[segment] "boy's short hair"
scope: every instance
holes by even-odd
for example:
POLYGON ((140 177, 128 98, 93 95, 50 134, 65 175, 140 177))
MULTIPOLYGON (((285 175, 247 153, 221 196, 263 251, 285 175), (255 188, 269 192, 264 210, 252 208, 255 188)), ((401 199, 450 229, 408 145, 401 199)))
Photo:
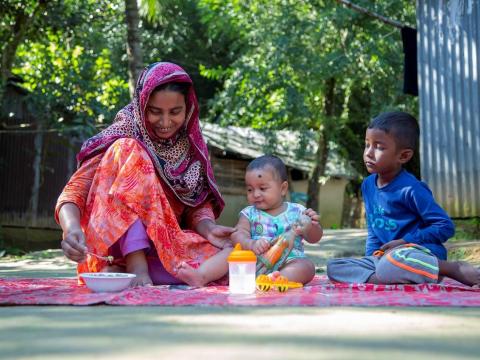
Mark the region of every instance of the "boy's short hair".
POLYGON ((392 136, 395 141, 397 146, 403 149, 410 149, 416 152, 418 147, 420 129, 417 120, 411 115, 405 112, 396 111, 394 112, 386 112, 379 115, 370 122, 368 129, 379 129, 392 136))
POLYGON ((258 169, 263 169, 267 167, 271 167, 273 171, 275 176, 276 176, 282 181, 288 181, 287 169, 285 165, 281 159, 276 156, 272 155, 263 155, 251 161, 247 167, 246 172, 258 169))

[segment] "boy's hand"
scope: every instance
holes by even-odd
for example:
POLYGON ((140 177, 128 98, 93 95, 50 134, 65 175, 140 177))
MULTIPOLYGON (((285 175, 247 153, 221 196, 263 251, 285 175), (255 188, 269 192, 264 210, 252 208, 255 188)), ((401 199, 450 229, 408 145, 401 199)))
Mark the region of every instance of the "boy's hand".
POLYGON ((405 244, 407 242, 402 239, 396 239, 398 240, 393 240, 383 245, 380 249, 381 250, 385 252, 389 250, 405 244))
POLYGON ((270 247, 270 243, 265 239, 259 239, 255 241, 254 242, 252 246, 252 251, 257 255, 259 255, 263 253, 269 249, 270 247))

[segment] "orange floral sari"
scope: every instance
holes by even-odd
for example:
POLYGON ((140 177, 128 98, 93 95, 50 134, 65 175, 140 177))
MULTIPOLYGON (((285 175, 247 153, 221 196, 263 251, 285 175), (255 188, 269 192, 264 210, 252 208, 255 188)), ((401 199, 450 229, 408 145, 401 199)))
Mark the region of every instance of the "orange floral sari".
MULTIPOLYGON (((148 236, 154 245, 160 260, 167 271, 174 276, 178 265, 183 261, 196 267, 219 250, 194 231, 182 230, 180 226, 192 229, 203 219, 215 220, 223 208, 224 202, 218 190, 208 156, 208 151, 200 130, 198 105, 192 82, 187 73, 176 64, 160 62, 148 66, 139 77, 133 101, 118 113, 112 125, 86 141, 78 155, 79 167, 64 189, 57 202, 55 217, 58 223, 58 213, 62 205, 68 202, 76 204, 81 213, 81 225, 86 237, 86 244, 90 252, 103 256, 108 255, 108 249, 139 219, 143 222, 148 236), (151 94, 159 86, 171 82, 189 83, 188 93, 185 97, 187 115, 184 126, 173 138, 165 140, 156 139, 149 128, 145 113, 146 105, 151 94)), ((105 261, 89 256, 86 262, 78 265, 78 272, 99 272, 106 266, 105 261)))
MULTIPOLYGON (((56 213, 65 202, 74 202, 81 210, 81 225, 86 237, 86 246, 90 251, 103 256, 108 255, 108 250, 128 229, 137 219, 141 220, 149 237, 155 246, 160 260, 168 272, 175 276, 177 266, 182 260, 195 267, 217 252, 217 248, 195 232, 181 229, 175 212, 168 199, 175 201, 173 196, 167 197, 148 154, 137 140, 125 138, 115 141, 104 154, 88 160, 74 175, 66 186, 57 203, 56 213), (86 189, 89 196, 83 201, 86 189), (94 171, 93 180, 90 173, 94 171)), ((105 261, 89 255, 86 262, 78 265, 78 273, 87 272, 99 272, 107 265, 105 261)), ((192 225, 205 218, 213 218, 212 206, 207 203, 188 216, 192 225)), ((181 209, 181 204, 176 203, 177 211, 181 209)))

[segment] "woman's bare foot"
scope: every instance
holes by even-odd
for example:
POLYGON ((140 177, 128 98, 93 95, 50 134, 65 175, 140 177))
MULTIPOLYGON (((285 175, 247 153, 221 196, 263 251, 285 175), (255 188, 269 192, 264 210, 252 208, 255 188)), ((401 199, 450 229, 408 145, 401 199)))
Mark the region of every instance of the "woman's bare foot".
POLYGON ((126 271, 125 267, 124 266, 116 265, 108 265, 103 268, 102 268, 101 272, 118 273, 125 273, 126 271))
MULTIPOLYGON (((142 273, 138 273, 140 274, 136 274, 136 276, 132 281, 130 285, 131 287, 140 286, 146 286, 153 285, 153 283, 151 279, 148 274, 142 273)), ((101 272, 116 273, 125 273, 127 269, 123 266, 117 265, 108 265, 103 268, 102 268, 101 272)))
POLYGON ((202 287, 206 285, 207 281, 204 276, 198 269, 195 269, 183 261, 178 267, 176 277, 188 284, 188 285, 198 287, 202 287))
POLYGON ((142 273, 140 274, 136 274, 136 276, 132 281, 130 285, 130 287, 145 286, 151 286, 154 284, 153 283, 148 273, 142 273))
POLYGON ((458 261, 453 262, 447 261, 439 261, 440 275, 445 275, 466 285, 478 288, 480 287, 480 269, 478 269, 466 262, 458 261))
POLYGON ((148 272, 148 266, 145 254, 143 250, 139 250, 134 252, 130 253, 125 257, 126 263, 126 269, 128 273, 132 273, 136 275, 136 276, 132 281, 130 285, 131 287, 140 286, 149 286, 153 284, 148 272))

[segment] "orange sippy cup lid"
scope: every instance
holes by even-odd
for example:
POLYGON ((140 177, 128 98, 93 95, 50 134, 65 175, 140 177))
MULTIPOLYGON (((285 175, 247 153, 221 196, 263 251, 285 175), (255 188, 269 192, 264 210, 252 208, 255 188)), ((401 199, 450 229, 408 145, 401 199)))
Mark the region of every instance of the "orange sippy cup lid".
POLYGON ((254 252, 250 250, 242 250, 241 244, 237 243, 228 258, 228 262, 256 262, 256 256, 254 252))

